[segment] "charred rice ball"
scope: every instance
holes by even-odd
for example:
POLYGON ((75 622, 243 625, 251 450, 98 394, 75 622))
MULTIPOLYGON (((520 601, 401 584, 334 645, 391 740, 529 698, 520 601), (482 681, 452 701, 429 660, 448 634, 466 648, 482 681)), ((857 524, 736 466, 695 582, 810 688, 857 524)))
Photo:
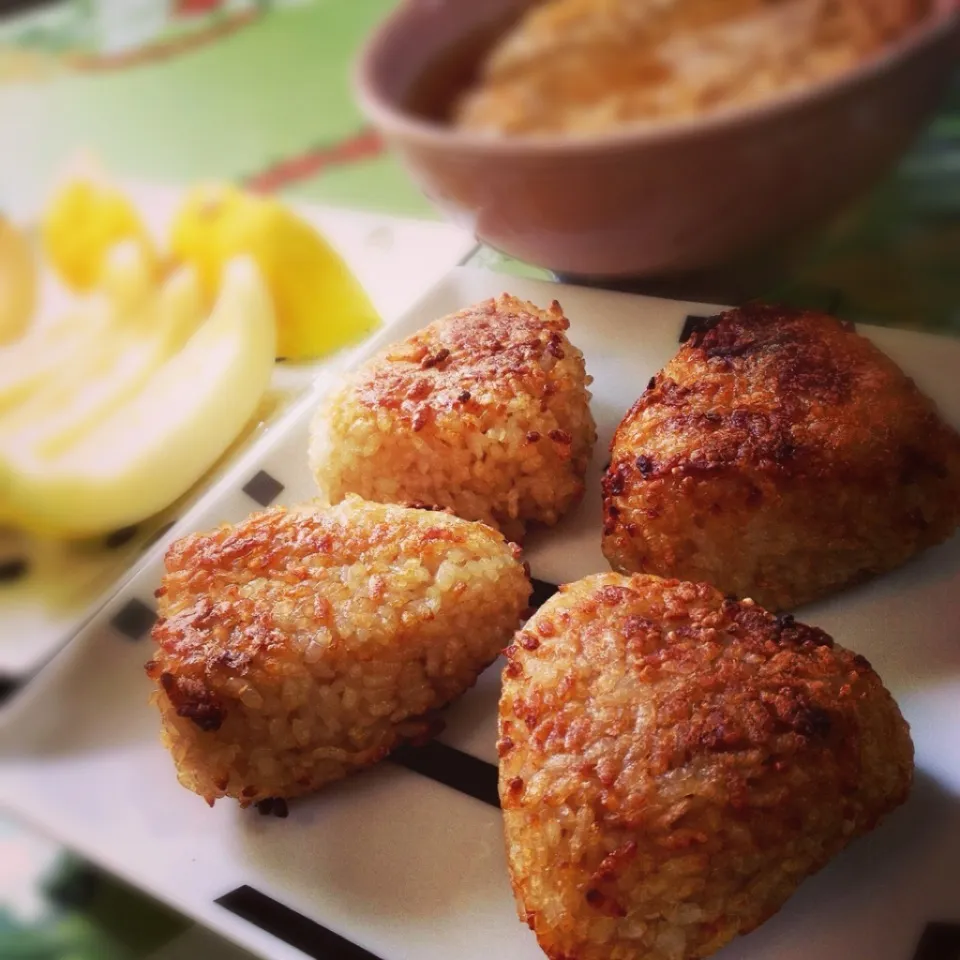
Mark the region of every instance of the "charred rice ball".
POLYGON ((728 594, 751 598, 772 610, 789 609, 901 565, 916 553, 951 536, 960 521, 960 434, 941 419, 933 403, 874 344, 828 315, 756 305, 722 314, 694 333, 620 423, 611 447, 611 462, 604 480, 604 552, 614 569, 710 582, 728 594))
POLYGON ((351 492, 373 501, 433 505, 451 509, 459 516, 497 526, 509 537, 520 540, 527 523, 553 524, 583 496, 585 472, 596 438, 583 356, 567 339, 568 322, 556 300, 545 310, 505 294, 441 319, 381 354, 356 372, 317 412, 309 458, 322 495, 334 504, 351 492))
POLYGON ((179 540, 168 552, 153 636, 158 648, 146 671, 156 684, 153 700, 161 712, 163 740, 174 758, 181 784, 213 803, 219 797, 234 797, 244 806, 268 798, 297 796, 382 759, 404 739, 423 735, 426 714, 463 694, 509 641, 527 605, 531 588, 517 548, 489 527, 440 513, 367 503, 353 496, 334 508, 273 509, 238 524, 179 540))
POLYGON ((642 575, 604 574, 563 587, 518 633, 505 669, 499 720, 500 786, 510 869, 519 912, 552 960, 691 960, 708 956, 733 938, 754 929, 778 910, 800 883, 907 798, 912 779, 914 747, 898 707, 866 659, 838 646, 820 630, 768 613, 750 601, 732 602, 711 587, 642 575))

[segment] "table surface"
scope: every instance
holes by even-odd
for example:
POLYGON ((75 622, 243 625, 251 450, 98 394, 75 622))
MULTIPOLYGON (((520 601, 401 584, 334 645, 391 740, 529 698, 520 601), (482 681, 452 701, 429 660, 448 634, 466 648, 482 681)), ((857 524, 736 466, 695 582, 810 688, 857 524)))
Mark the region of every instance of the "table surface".
MULTIPOLYGON (((0 142, 16 149, 0 149, 0 207, 18 214, 37 209, 51 180, 77 148, 90 148, 119 176, 173 182, 227 177, 294 198, 418 217, 436 216, 355 109, 349 93, 348 65, 361 39, 396 0, 66 0, 0 20, 0 142)), ((761 282, 746 268, 726 278, 729 297, 768 296, 878 323, 960 334, 960 75, 939 114, 899 167, 863 202, 839 218, 783 277, 761 282)), ((0 955, 8 960, 125 960, 129 958, 231 960, 246 956, 13 823, 0 820, 0 955)), ((472 262, 508 272, 543 273, 481 247, 472 262)))

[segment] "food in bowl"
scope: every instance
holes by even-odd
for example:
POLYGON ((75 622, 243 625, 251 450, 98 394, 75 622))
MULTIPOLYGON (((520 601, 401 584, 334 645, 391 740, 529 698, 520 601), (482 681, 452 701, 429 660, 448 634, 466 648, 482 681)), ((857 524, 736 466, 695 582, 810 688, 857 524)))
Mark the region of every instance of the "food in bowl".
POLYGON ((706 957, 773 916, 805 880, 907 799, 913 776, 913 749, 909 729, 895 701, 866 659, 838 645, 824 631, 767 612, 753 603, 730 601, 710 585, 604 573, 565 586, 526 623, 508 653, 499 708, 499 783, 509 867, 520 918, 531 926, 548 957, 584 960, 688 960, 706 957))
POLYGON ((535 5, 495 44, 482 63, 477 81, 459 100, 454 109, 455 124, 465 130, 513 135, 566 134, 582 136, 613 131, 630 124, 695 116, 732 106, 743 106, 838 75, 870 58, 930 15, 934 0, 550 0, 535 5))
POLYGON ((390 347, 355 372, 321 405, 313 425, 309 460, 323 496, 333 504, 352 493, 373 501, 440 506, 464 518, 493 524, 513 539, 520 539, 529 524, 553 525, 583 497, 585 471, 597 437, 583 356, 567 337, 569 322, 556 300, 546 310, 506 294, 439 320, 400 343, 390 347))
POLYGON ((604 511, 603 551, 614 569, 710 582, 726 593, 750 598, 773 610, 789 609, 898 566, 923 549, 948 539, 960 523, 960 437, 906 375, 872 343, 829 315, 754 304, 704 321, 628 412, 612 439, 610 464, 603 481, 604 511))
POLYGON ((451 104, 476 76, 476 66, 493 39, 530 6, 530 0, 486 0, 483 4, 449 0, 399 4, 365 45, 357 66, 357 90, 363 110, 382 132, 431 201, 460 223, 468 224, 482 241, 518 260, 576 277, 669 277, 710 269, 760 250, 767 257, 810 234, 888 170, 925 123, 955 72, 960 13, 953 0, 936 0, 931 15, 856 67, 827 80, 737 109, 717 110, 684 122, 631 123, 601 135, 498 136, 466 130, 449 122, 451 104))
POLYGON ((238 524, 181 539, 168 550, 153 637, 158 647, 146 670, 156 685, 153 699, 162 717, 162 738, 173 757, 180 782, 212 804, 223 796, 237 799, 241 806, 302 795, 379 761, 406 740, 421 737, 430 725, 425 715, 464 694, 509 641, 527 607, 531 587, 518 548, 489 527, 442 513, 369 503, 352 496, 332 509, 312 504, 257 514, 238 524))

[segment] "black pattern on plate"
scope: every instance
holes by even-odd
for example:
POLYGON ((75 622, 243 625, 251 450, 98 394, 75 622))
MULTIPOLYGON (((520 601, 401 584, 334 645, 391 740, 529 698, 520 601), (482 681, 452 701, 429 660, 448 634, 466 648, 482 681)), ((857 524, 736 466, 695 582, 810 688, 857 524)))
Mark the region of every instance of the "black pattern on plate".
POLYGON ((533 591, 530 600, 530 605, 533 609, 537 609, 558 592, 558 586, 554 584, 534 578, 531 581, 533 587, 533 591))
POLYGON ((138 525, 132 525, 118 529, 112 532, 105 537, 103 543, 107 549, 116 549, 127 544, 135 537, 138 532, 138 525))
POLYGON ((923 933, 913 956, 913 960, 960 960, 960 923, 933 922, 928 924, 923 933))
POLYGON ((251 923, 289 945, 318 960, 380 960, 377 956, 329 929, 247 885, 243 885, 218 898, 215 902, 237 916, 251 923))
POLYGON ((87 864, 72 862, 66 871, 58 871, 45 886, 46 893, 54 904, 62 908, 83 910, 93 901, 102 885, 103 876, 97 869, 87 864))
POLYGON ((256 808, 259 814, 263 816, 272 816, 284 819, 289 816, 289 807, 286 799, 281 797, 271 797, 260 801, 256 804, 256 808))
POLYGON ((498 780, 497 767, 438 741, 432 740, 421 746, 402 746, 390 754, 389 760, 411 771, 426 777, 494 807, 499 807, 498 780))
POLYGON ((716 316, 708 316, 688 315, 685 319, 679 338, 681 344, 685 343, 694 333, 703 332, 709 328, 717 318, 716 316))
POLYGON ((21 688, 21 682, 15 678, 6 676, 0 676, 0 707, 21 688))
POLYGON ((269 506, 284 489, 284 484, 262 469, 242 488, 243 492, 263 507, 269 506))
POLYGON ((156 619, 156 613, 152 608, 142 601, 134 597, 129 600, 113 617, 110 622, 116 630, 131 640, 140 640, 146 635, 153 625, 156 619))
POLYGON ((843 291, 838 288, 833 288, 828 293, 826 305, 826 312, 836 317, 844 305, 845 299, 843 291))
POLYGON ((17 557, 0 560, 0 584, 12 582, 23 578, 27 573, 29 569, 29 562, 24 558, 17 557))

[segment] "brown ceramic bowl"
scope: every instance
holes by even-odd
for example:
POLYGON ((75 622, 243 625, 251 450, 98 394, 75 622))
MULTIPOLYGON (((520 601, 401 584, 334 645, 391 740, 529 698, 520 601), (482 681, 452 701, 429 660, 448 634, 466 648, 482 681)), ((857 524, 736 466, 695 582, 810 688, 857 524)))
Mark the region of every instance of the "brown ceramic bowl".
POLYGON ((901 155, 936 105, 957 60, 960 14, 952 0, 944 0, 930 19, 881 56, 840 77, 748 107, 589 138, 494 139, 458 131, 413 113, 408 104, 427 72, 467 51, 472 39, 484 36, 529 4, 530 0, 406 0, 373 34, 360 55, 355 80, 361 107, 390 143, 429 199, 451 218, 470 227, 481 240, 518 259, 559 272, 592 277, 663 276, 706 269, 804 231, 824 221, 871 184, 901 155))

